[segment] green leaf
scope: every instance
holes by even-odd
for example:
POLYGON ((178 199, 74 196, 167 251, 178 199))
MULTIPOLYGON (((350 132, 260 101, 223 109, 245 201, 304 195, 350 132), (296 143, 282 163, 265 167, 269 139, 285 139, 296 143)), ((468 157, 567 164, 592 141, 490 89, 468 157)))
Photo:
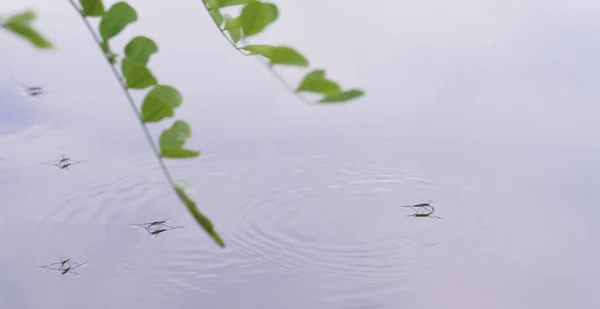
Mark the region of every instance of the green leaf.
POLYGON ((191 199, 186 193, 187 184, 183 181, 173 182, 173 186, 177 194, 180 199, 184 204, 197 222, 211 237, 219 246, 223 248, 225 247, 225 243, 216 231, 213 224, 210 219, 203 214, 198 208, 196 202, 191 199))
POLYGON ((37 31, 28 25, 16 23, 16 24, 7 23, 3 25, 4 28, 23 38, 27 40, 36 47, 42 49, 49 49, 54 47, 51 42, 44 37, 37 31))
POLYGON ((209 12, 211 16, 219 28, 223 23, 223 17, 220 12, 218 8, 212 8, 214 9, 210 9, 209 12))
POLYGON ((220 8, 232 6, 243 5, 249 4, 256 1, 257 0, 215 0, 216 4, 216 6, 220 8))
POLYGON ((297 90, 299 93, 300 91, 317 93, 327 95, 339 93, 341 90, 340 86, 335 82, 327 79, 325 76, 325 71, 321 69, 310 72, 305 76, 297 90))
POLYGON ((302 55, 293 49, 288 47, 275 47, 272 51, 270 57, 267 57, 271 60, 270 65, 278 64, 305 67, 309 66, 308 60, 302 55))
POLYGON ((239 16, 235 18, 231 18, 232 17, 226 14, 225 16, 228 16, 229 18, 225 18, 225 23, 224 30, 227 30, 241 27, 241 19, 239 16))
POLYGON ((37 16, 35 12, 30 10, 28 10, 21 13, 18 13, 11 16, 6 20, 5 24, 14 23, 23 23, 28 24, 35 20, 37 16))
POLYGON ((236 44, 240 41, 242 35, 241 30, 239 26, 231 28, 227 28, 227 26, 232 24, 232 20, 233 20, 231 16, 225 13, 224 18, 225 22, 225 26, 224 30, 228 31, 230 36, 233 43, 236 44))
POLYGON ((102 0, 79 0, 83 10, 83 14, 86 16, 91 17, 98 17, 102 16, 105 12, 104 6, 102 0))
POLYGON ((154 41, 147 37, 143 36, 137 36, 128 43, 125 48, 125 54, 128 59, 134 63, 147 64, 151 55, 158 52, 158 47, 154 41))
POLYGON ((164 130, 159 139, 159 145, 161 153, 161 157, 178 158, 184 158, 195 157, 199 155, 199 152, 182 148, 184 145, 191 136, 191 128, 186 122, 178 120, 168 129, 164 130))
POLYGON ((136 63, 131 63, 126 59, 124 59, 122 65, 123 74, 125 77, 128 88, 137 89, 144 89, 157 84, 157 80, 152 73, 144 64, 136 63))
POLYGON ((258 1, 254 1, 243 8, 240 16, 242 29, 246 38, 257 34, 264 30, 268 25, 275 21, 278 17, 278 9, 276 5, 271 3, 265 3, 258 1))
POLYGON ((256 44, 258 45, 251 45, 240 48, 247 51, 248 51, 253 55, 261 55, 267 58, 270 58, 272 53, 275 48, 275 47, 268 45, 256 44))
POLYGON ((291 48, 287 47, 275 47, 268 45, 251 45, 240 48, 247 51, 254 55, 261 55, 269 59, 271 65, 278 64, 287 65, 291 65, 303 67, 307 67, 309 64, 308 60, 302 55, 298 52, 291 48))
POLYGON ((165 85, 158 85, 148 92, 142 104, 141 111, 142 122, 157 122, 163 119, 171 117, 174 115, 174 109, 181 105, 183 99, 178 90, 173 87, 165 85))
MULTIPOLYGON (((121 62, 121 69, 123 76, 125 76, 129 73, 127 73, 136 62, 135 61, 130 59, 127 57, 125 57, 121 62)), ((112 64, 112 61, 111 62, 112 64)))
POLYGON ((168 129, 164 130, 160 137, 159 141, 160 149, 173 148, 182 148, 185 143, 191 136, 191 128, 186 122, 178 120, 168 129))
POLYGON ((27 40, 36 47, 42 49, 48 49, 53 48, 52 42, 50 42, 36 30, 31 27, 30 23, 36 18, 36 14, 32 11, 26 11, 10 16, 2 25, 2 27, 23 38, 27 40))
POLYGON ((137 13, 128 3, 124 2, 118 2, 111 6, 105 14, 102 19, 100 23, 100 33, 103 40, 107 41, 119 34, 126 26, 132 23, 137 21, 137 13))
MULTIPOLYGON (((128 43, 125 48, 125 57, 121 63, 121 68, 123 73, 126 77, 132 72, 128 72, 132 66, 136 64, 146 67, 147 64, 152 54, 158 52, 158 47, 154 41, 144 36, 137 36, 128 43)), ((138 73, 143 73, 137 68, 138 73)), ((152 83, 156 85, 156 82, 152 83)))
POLYGON ((353 90, 343 91, 335 94, 331 94, 326 96, 318 102, 323 103, 340 103, 344 102, 360 97, 364 95, 364 91, 356 89, 351 89, 353 90))
POLYGON ((236 28, 228 30, 231 38, 234 44, 236 44, 241 40, 242 34, 242 30, 239 26, 238 28, 236 28))

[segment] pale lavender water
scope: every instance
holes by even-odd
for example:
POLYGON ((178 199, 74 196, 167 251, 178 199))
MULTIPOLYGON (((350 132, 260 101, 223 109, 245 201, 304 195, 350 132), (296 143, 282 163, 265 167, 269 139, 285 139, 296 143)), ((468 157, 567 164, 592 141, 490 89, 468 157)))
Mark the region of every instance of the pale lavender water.
MULTIPOLYGON (((200 207, 211 217, 228 246, 222 251, 205 236, 169 190, 136 122, 103 61, 66 3, 51 5, 40 0, 0 4, 0 12, 34 6, 42 18, 39 24, 61 49, 50 53, 39 52, 3 33, 0 39, 0 107, 0 227, 0 308, 326 308, 595 308, 600 299, 595 291, 600 284, 597 250, 600 155, 597 139, 599 45, 593 38, 599 28, 600 4, 572 1, 503 3, 460 1, 451 3, 383 1, 373 8, 351 0, 341 9, 332 9, 338 1, 279 2, 282 13, 280 22, 254 43, 292 44, 307 55, 312 62, 347 87, 360 86, 367 90, 367 98, 348 105, 309 107, 294 99, 256 62, 237 55, 216 31, 198 2, 172 0, 169 5, 183 5, 185 10, 170 12, 162 2, 133 1, 141 20, 124 35, 146 34, 158 42, 162 51, 150 61, 160 80, 178 87, 186 99, 176 118, 190 122, 195 133, 188 146, 202 151, 201 158, 168 163, 176 176, 186 178, 195 188, 200 207), (89 264, 77 269, 81 277, 65 276, 35 267, 59 260, 63 255, 89 264), (154 239, 128 224, 164 219, 187 228, 165 233, 154 239), (411 212, 399 205, 433 201, 442 220, 405 217, 411 212), (64 155, 87 162, 73 166, 69 172, 39 163, 64 155), (31 99, 20 95, 20 84, 44 84, 52 94, 31 99)), ((301 76, 291 69, 283 71, 292 80, 301 76)))

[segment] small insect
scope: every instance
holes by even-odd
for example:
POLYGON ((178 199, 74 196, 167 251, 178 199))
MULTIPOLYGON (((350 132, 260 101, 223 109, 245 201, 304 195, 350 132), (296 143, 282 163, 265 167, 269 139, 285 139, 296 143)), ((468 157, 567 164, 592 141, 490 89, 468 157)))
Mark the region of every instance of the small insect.
POLYGON ((402 207, 411 208, 415 211, 415 213, 407 216, 420 217, 434 217, 440 219, 441 219, 441 217, 433 215, 434 211, 435 213, 435 208, 431 205, 431 201, 427 202, 429 203, 423 203, 411 205, 402 206, 402 207))
POLYGON ((53 263, 46 265, 38 267, 39 268, 44 268, 58 271, 63 275, 67 274, 68 273, 79 276, 79 274, 73 269, 75 269, 83 265, 87 264, 87 261, 82 263, 78 263, 73 261, 69 258, 61 258, 60 262, 53 263))
POLYGON ((166 231, 175 229, 184 228, 184 226, 170 227, 172 226, 166 225, 166 222, 171 219, 170 218, 164 220, 156 221, 140 224, 129 224, 132 226, 141 227, 145 230, 151 235, 156 237, 161 233, 166 232, 166 231))
POLYGON ((23 87, 26 94, 33 97, 40 95, 44 93, 44 91, 42 87, 23 87))
POLYGON ((38 85, 34 86, 30 85, 26 82, 20 81, 15 78, 15 76, 11 76, 9 79, 12 83, 18 85, 18 89, 19 87, 22 93, 22 95, 32 97, 36 97, 43 94, 47 94, 49 93, 45 88, 43 85, 38 85))
POLYGON ((43 94, 52 94, 52 92, 48 92, 44 87, 40 86, 19 86, 22 90, 22 94, 31 97, 35 97, 39 96, 43 94))
POLYGON ((48 162, 44 162, 41 164, 48 164, 56 166, 60 169, 63 170, 61 169, 69 170, 70 165, 86 162, 85 160, 80 161, 72 160, 71 158, 63 156, 61 156, 61 159, 53 161, 48 162))

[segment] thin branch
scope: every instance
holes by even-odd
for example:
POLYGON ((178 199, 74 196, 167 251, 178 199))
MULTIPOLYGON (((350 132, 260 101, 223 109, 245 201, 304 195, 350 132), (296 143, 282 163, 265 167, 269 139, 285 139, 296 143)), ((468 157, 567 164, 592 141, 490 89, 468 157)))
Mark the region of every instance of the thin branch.
MULTIPOLYGON (((316 103, 308 99, 295 90, 295 88, 288 82, 264 60, 258 57, 253 57, 258 61, 268 70, 272 73, 275 77, 286 89, 300 100, 305 103, 311 105, 316 103)), ((210 18, 223 36, 238 52, 245 56, 255 56, 252 54, 247 54, 243 52, 241 48, 236 45, 225 33, 225 30, 222 30, 219 25, 214 19, 210 13, 210 9, 203 1, 203 5, 208 13, 210 18)), ((246 46, 247 45, 247 41, 244 37, 242 40, 246 46)))
MULTIPOLYGON (((160 157, 160 152, 153 139, 147 127, 143 121, 140 113, 136 106, 135 102, 131 96, 126 85, 121 76, 107 54, 103 52, 104 57, 109 65, 114 76, 117 80, 121 88, 138 120, 139 121, 145 136, 153 151, 166 178, 174 191, 173 185, 174 181, 161 156, 160 157)), ((102 43, 98 36, 92 27, 85 15, 73 0, 68 0, 68 1, 81 17, 88 31, 100 49, 102 50, 102 43)))

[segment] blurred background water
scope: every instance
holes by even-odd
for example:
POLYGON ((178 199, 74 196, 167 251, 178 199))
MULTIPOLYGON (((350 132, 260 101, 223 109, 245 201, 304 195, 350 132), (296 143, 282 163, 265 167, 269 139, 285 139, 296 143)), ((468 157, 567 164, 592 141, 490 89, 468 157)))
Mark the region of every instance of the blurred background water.
MULTIPOLYGON (((599 203, 598 88, 600 42, 593 39, 600 29, 600 3, 582 0, 560 1, 379 1, 375 7, 359 0, 276 1, 282 13, 278 22, 251 42, 292 45, 308 57, 313 68, 322 67, 346 88, 363 87, 367 97, 346 105, 308 107, 286 92, 264 68, 233 50, 215 28, 199 1, 129 1, 139 12, 139 22, 125 30, 113 45, 119 50, 135 35, 145 34, 158 42, 161 51, 149 61, 160 82, 174 85, 184 94, 184 103, 175 116, 192 124, 193 136, 187 145, 202 152, 201 158, 167 163, 176 176, 185 178, 196 189, 195 198, 228 244, 220 250, 200 229, 171 192, 127 103, 84 27, 66 1, 27 0, 0 3, 1 14, 33 7, 41 17, 36 25, 59 47, 55 52, 40 52, 7 33, 0 33, 0 227, 0 308, 299 308, 594 308, 599 301, 600 269, 595 265, 600 256, 597 244, 599 203), (168 232, 155 239, 128 224, 167 219, 186 228, 168 232), (88 264, 77 269, 81 276, 65 276, 35 267, 57 261, 63 256, 88 264), (411 211, 399 206, 432 200, 442 220, 406 217, 411 211), (42 163, 62 156, 88 161, 65 171, 42 163), (22 95, 22 85, 43 85, 50 93, 32 98, 22 95)), ((286 67, 280 71, 295 84, 303 71, 286 67)), ((150 126, 155 137, 169 122, 150 126)))

